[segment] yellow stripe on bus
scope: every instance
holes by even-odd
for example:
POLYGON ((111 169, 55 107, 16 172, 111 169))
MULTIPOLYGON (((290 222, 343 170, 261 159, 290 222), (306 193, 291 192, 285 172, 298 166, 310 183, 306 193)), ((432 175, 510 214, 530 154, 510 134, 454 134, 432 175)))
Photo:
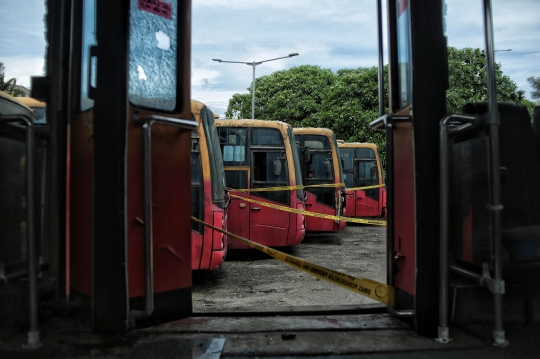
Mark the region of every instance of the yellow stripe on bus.
POLYGON ((355 277, 317 265, 294 256, 278 251, 215 227, 194 217, 191 217, 193 221, 200 223, 233 238, 241 241, 249 245, 250 247, 266 253, 279 261, 299 270, 303 271, 316 277, 342 287, 358 294, 360 294, 390 306, 394 306, 394 302, 395 292, 394 287, 369 279, 362 277, 355 277))
POLYGON ((343 183, 333 183, 331 184, 325 184, 313 185, 299 186, 301 185, 295 186, 286 186, 272 187, 262 188, 240 189, 229 189, 229 192, 240 192, 244 193, 251 192, 261 192, 272 191, 291 190, 302 189, 306 188, 329 187, 342 187, 346 185, 343 183))
POLYGON ((382 220, 375 220, 359 218, 355 218, 339 216, 323 214, 319 213, 302 210, 295 209, 290 207, 273 204, 266 202, 259 201, 240 196, 230 194, 230 197, 240 199, 249 202, 272 208, 288 212, 306 215, 320 218, 336 220, 358 223, 375 225, 386 226, 387 222, 382 220))

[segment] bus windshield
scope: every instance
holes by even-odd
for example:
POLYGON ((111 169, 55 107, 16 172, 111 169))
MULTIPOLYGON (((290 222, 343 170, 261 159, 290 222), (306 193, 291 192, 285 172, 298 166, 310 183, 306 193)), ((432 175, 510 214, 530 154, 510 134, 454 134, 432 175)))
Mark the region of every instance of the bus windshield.
POLYGON ((325 183, 334 180, 334 171, 332 163, 331 150, 330 143, 328 137, 324 135, 310 135, 306 134, 304 137, 304 146, 311 152, 311 161, 308 172, 307 178, 315 180, 321 180, 321 183, 325 183))
POLYGON ((379 181, 377 163, 374 150, 370 148, 359 148, 355 150, 357 151, 358 171, 357 184, 360 186, 364 186, 377 185, 379 181))
MULTIPOLYGON (((327 184, 334 183, 335 179, 334 165, 332 155, 332 151, 329 138, 326 134, 295 134, 295 138, 299 145, 296 152, 300 151, 302 154, 302 164, 303 178, 306 186, 312 185, 327 184)), ((324 188, 310 187, 306 190, 316 195, 317 201, 331 207, 335 206, 335 188, 324 188)))

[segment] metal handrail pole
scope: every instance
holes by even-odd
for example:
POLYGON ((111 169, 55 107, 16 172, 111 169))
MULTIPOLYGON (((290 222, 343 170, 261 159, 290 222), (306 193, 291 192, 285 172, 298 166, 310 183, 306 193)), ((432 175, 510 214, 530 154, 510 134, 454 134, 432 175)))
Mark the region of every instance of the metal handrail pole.
MULTIPOLYGON (((492 223, 491 234, 495 263, 493 270, 494 281, 498 282, 502 282, 502 263, 501 216, 502 205, 501 200, 499 142, 499 117, 497 100, 494 53, 494 42, 493 21, 492 4, 491 0, 484 0, 484 23, 486 51, 486 69, 488 84, 488 91, 489 99, 488 104, 489 142, 491 166, 490 205, 492 223)), ((500 346, 504 346, 508 344, 505 338, 505 333, 503 328, 502 309, 502 292, 494 292, 494 326, 493 335, 494 345, 500 346)))
POLYGON ((448 126, 451 121, 458 120, 468 123, 474 123, 476 119, 474 116, 458 115, 449 115, 441 120, 440 125, 440 272, 439 295, 439 319, 438 336, 437 341, 443 343, 448 343, 451 339, 449 335, 448 318, 449 264, 449 170, 449 133, 448 126))
POLYGON ((378 85, 379 107, 379 116, 383 116, 385 112, 384 101, 384 61, 383 40, 382 17, 382 0, 377 0, 378 31, 378 85))

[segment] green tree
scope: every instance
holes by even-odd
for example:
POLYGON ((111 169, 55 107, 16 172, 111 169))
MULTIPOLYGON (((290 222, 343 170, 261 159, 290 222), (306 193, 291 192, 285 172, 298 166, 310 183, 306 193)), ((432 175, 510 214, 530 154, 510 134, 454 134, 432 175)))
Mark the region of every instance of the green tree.
MULTIPOLYGON (((333 83, 335 77, 330 69, 322 69, 318 66, 304 65, 287 70, 277 71, 270 75, 258 78, 256 83, 255 100, 255 118, 277 120, 286 122, 295 127, 300 126, 305 119, 320 111, 322 102, 328 89, 333 83)), ((225 114, 226 118, 251 118, 251 88, 247 88, 250 92, 243 94, 234 94, 229 103, 228 108, 225 114)))
MULTIPOLYGON (((372 130, 368 125, 379 116, 378 77, 378 70, 375 66, 370 68, 344 69, 338 71, 333 85, 327 92, 322 104, 322 110, 307 120, 305 126, 332 128, 338 139, 350 142, 368 142, 377 144, 382 152, 385 148, 385 137, 384 132, 372 130)), ((387 83, 385 79, 385 103, 387 103, 387 83)), ((385 67, 385 77, 387 68, 385 67)))
MULTIPOLYGON (((377 67, 350 69, 342 69, 334 73, 329 69, 322 69, 317 66, 306 65, 286 70, 279 71, 267 76, 262 76, 257 80, 255 98, 255 118, 284 121, 295 127, 324 127, 332 129, 338 138, 350 142, 356 141, 376 143, 383 152, 385 148, 384 132, 371 130, 369 123, 379 117, 378 90, 378 71, 377 67)), ((486 86, 485 56, 483 50, 470 48, 460 49, 448 47, 449 87, 447 93, 447 113, 459 113, 464 105, 469 102, 486 101, 488 97, 486 86)), ((500 64, 496 64, 496 75, 498 100, 518 102, 527 106, 532 115, 535 104, 524 98, 524 90, 518 90, 517 86, 508 76, 503 74, 500 64)), ((246 94, 236 94, 231 98, 225 117, 230 118, 251 118, 251 88, 246 94)), ((387 66, 385 68, 385 104, 388 104, 387 66)))
MULTIPOLYGON (((375 142, 384 149, 384 134, 378 131, 374 131, 369 128, 369 123, 378 117, 378 82, 377 68, 342 69, 335 74, 329 69, 323 69, 318 66, 306 65, 276 72, 268 76, 263 76, 257 79, 255 97, 255 118, 285 121, 295 127, 324 127, 332 129, 336 134, 337 138, 350 141, 375 142)), ((243 94, 236 94, 230 99, 228 108, 225 114, 226 118, 251 118, 251 92, 243 94)))
POLYGON ((536 77, 532 76, 528 78, 527 79, 527 80, 532 87, 533 89, 533 91, 531 91, 531 97, 534 99, 540 99, 540 77, 536 77))
POLYGON ((6 92, 7 93, 12 96, 16 97, 17 96, 23 96, 24 94, 22 91, 17 89, 16 86, 16 79, 14 78, 8 79, 10 80, 5 81, 5 68, 4 64, 0 61, 0 91, 6 92))
MULTIPOLYGON (((453 47, 448 47, 448 56, 449 88, 447 92, 447 112, 459 113, 464 105, 469 102, 488 101, 487 81, 485 61, 485 54, 483 50, 470 48, 457 49, 453 47)), ((495 64, 497 96, 497 101, 507 101, 519 103, 525 105, 531 114, 535 104, 526 99, 524 90, 519 90, 515 82, 511 80, 509 76, 503 74, 500 63, 495 64)))

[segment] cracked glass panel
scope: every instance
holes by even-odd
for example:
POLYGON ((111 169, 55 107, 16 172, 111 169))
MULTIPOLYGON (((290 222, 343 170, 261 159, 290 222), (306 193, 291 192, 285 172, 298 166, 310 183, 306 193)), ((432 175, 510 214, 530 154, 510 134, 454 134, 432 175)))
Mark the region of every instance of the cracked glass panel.
POLYGON ((177 76, 177 1, 149 0, 132 0, 130 13, 129 99, 132 105, 160 110, 171 111, 176 108, 177 76))

